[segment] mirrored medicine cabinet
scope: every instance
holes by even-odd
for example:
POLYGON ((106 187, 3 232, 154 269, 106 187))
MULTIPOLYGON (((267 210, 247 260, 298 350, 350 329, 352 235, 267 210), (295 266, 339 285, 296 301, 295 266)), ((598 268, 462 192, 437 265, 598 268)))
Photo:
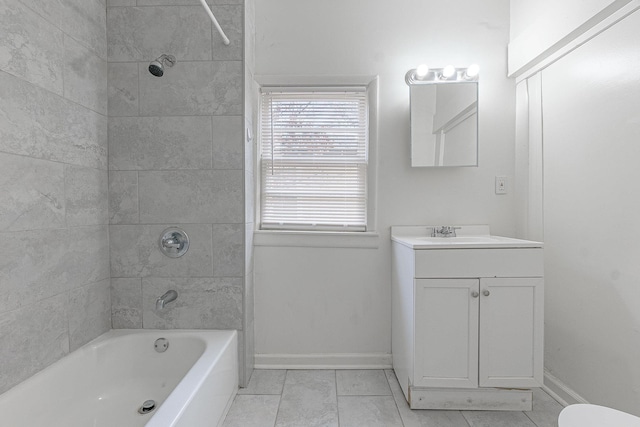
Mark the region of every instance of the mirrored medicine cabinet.
POLYGON ((406 74, 405 79, 410 88, 411 155, 411 167, 450 167, 477 166, 478 162, 478 68, 476 64, 466 68, 456 68, 449 66, 443 68, 429 69, 423 66, 411 70, 406 74))

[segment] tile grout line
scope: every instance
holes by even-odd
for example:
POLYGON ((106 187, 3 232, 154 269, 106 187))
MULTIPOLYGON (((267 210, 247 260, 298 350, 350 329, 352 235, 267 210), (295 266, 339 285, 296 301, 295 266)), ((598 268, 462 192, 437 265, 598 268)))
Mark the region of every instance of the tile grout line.
POLYGON ((273 422, 273 427, 275 427, 280 409, 280 407, 282 400, 282 394, 278 395, 278 407, 276 412, 276 416, 273 422))
POLYGON ((140 94, 141 96, 140 85, 141 80, 140 75, 141 75, 140 66, 140 61, 137 61, 136 64, 137 92, 137 112, 136 116, 124 116, 127 117, 140 117, 142 116, 141 111, 141 99, 140 94))
POLYGON ((278 408, 276 412, 276 415, 273 426, 275 427, 277 425, 278 417, 280 413, 280 410, 283 399, 285 384, 286 386, 286 381, 289 371, 290 370, 286 370, 285 373, 285 377, 283 383, 282 389, 280 393, 280 398, 278 404, 278 408))
POLYGON ((340 421, 339 404, 338 397, 337 378, 337 370, 334 369, 335 390, 336 394, 336 414, 338 423, 338 427, 340 427, 340 421))
MULTIPOLYGON (((26 154, 8 151, 6 150, 0 149, 0 155, 6 155, 15 156, 24 158, 38 160, 46 162, 49 162, 57 164, 64 165, 76 166, 82 168, 99 170, 100 171, 105 171, 109 169, 104 169, 99 167, 89 166, 83 164, 75 163, 69 163, 65 161, 52 159, 43 157, 36 157, 31 154, 26 154)), ((232 168, 227 170, 233 170, 232 168)))
POLYGON ((135 171, 136 175, 136 190, 135 188, 136 194, 135 199, 137 215, 137 221, 135 225, 140 225, 140 194, 139 190, 140 186, 139 181, 140 181, 139 174, 140 171, 135 171))
MULTIPOLYGON (((96 47, 89 46, 89 43, 85 43, 84 41, 78 40, 78 36, 71 35, 66 31, 61 28, 57 23, 51 21, 51 18, 48 16, 44 16, 41 12, 34 9, 23 1, 19 0, 22 5, 33 13, 37 15, 43 20, 55 28, 63 34, 71 38, 84 47, 89 50, 91 50, 94 55, 103 60, 107 61, 108 52, 106 50, 104 59, 100 54, 95 48, 96 47)), ((108 48, 108 43, 106 31, 106 24, 107 19, 106 12, 106 7, 105 10, 105 48, 108 48)))
POLYGON ((29 85, 38 90, 46 92, 49 94, 62 99, 67 102, 83 109, 89 111, 106 119, 108 119, 108 110, 106 114, 97 111, 92 108, 87 106, 83 104, 78 101, 68 98, 64 94, 64 72, 64 68, 61 72, 63 76, 63 91, 61 94, 56 92, 51 89, 46 88, 37 83, 32 82, 27 80, 23 77, 6 70, 0 70, 1 72, 21 81, 21 82, 29 85))
POLYGON ((471 427, 472 427, 472 425, 468 419, 465 415, 465 411, 461 410, 459 411, 463 418, 467 424, 468 425, 471 427))
MULTIPOLYGON (((383 369, 382 371, 389 387, 393 401, 399 416, 402 426, 402 427, 406 427, 400 410, 394 394, 391 385, 389 378, 387 375, 386 371, 383 369)), ((392 374, 395 375, 395 373, 392 374)))
MULTIPOLYGON (((527 413, 527 411, 522 411, 522 412, 536 427, 540 427, 527 413)), ((529 412, 533 412, 533 408, 532 411, 529 412)))
MULTIPOLYGON (((143 287, 142 282, 142 278, 143 277, 139 278, 139 283, 138 283, 140 295, 140 309, 141 313, 140 316, 140 320, 141 328, 145 330, 145 325, 144 306, 143 287)), ((234 399, 235 401, 235 396, 234 399)))

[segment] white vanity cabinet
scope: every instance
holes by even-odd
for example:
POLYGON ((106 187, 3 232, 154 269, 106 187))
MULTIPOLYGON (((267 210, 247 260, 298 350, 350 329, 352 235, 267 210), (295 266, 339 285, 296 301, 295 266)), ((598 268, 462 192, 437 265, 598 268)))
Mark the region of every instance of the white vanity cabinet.
POLYGON ((453 238, 447 246, 422 244, 398 236, 392 243, 392 345, 394 369, 410 406, 415 409, 464 409, 531 410, 531 388, 542 385, 543 371, 543 251, 541 243, 511 239, 501 245, 469 244, 469 239, 458 239, 464 244, 456 245, 453 238))

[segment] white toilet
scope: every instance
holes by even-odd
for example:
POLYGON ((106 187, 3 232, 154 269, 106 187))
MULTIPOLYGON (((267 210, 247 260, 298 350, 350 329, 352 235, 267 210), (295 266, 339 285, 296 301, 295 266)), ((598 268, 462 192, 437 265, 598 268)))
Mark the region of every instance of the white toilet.
POLYGON ((640 427, 640 418, 617 410, 601 406, 589 404, 575 404, 566 407, 560 413, 558 421, 558 427, 640 427))

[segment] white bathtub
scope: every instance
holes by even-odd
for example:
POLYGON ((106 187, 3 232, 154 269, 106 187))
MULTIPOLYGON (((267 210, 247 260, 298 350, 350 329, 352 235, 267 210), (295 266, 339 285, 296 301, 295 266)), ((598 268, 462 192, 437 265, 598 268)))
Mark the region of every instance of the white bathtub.
POLYGON ((10 427, 214 427, 222 424, 223 418, 238 388, 237 332, 233 331, 159 330, 113 330, 103 335, 40 372, 0 396, 0 425, 10 427), (143 402, 150 399, 157 401, 157 410, 141 416, 138 411, 143 402), (161 336, 169 341, 169 348, 163 353, 155 352, 154 343, 161 336))

